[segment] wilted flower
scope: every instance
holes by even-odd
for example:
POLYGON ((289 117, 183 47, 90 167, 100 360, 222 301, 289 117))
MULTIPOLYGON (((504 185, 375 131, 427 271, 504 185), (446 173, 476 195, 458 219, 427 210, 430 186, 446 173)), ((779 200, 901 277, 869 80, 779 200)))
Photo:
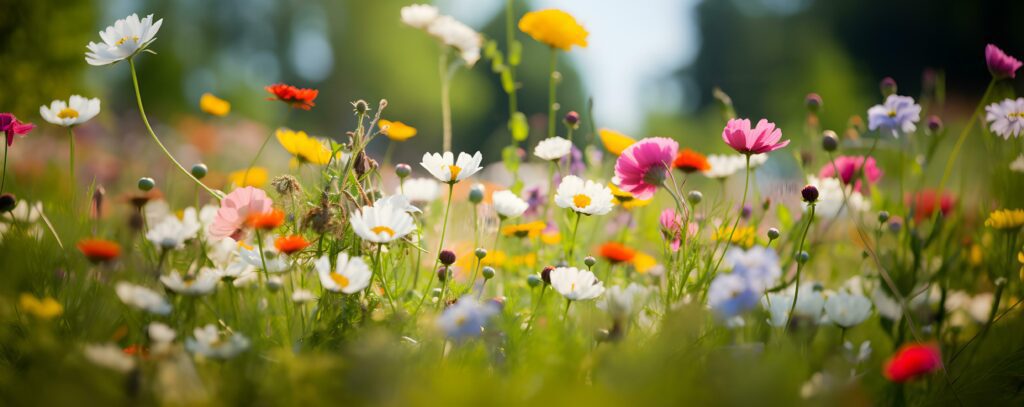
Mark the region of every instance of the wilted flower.
POLYGON ((618 186, 639 199, 648 199, 652 197, 659 186, 661 186, 672 166, 678 152, 678 143, 672 139, 664 138, 647 138, 633 144, 624 150, 617 160, 615 167, 615 174, 619 181, 618 186))
POLYGON ((883 130, 889 132, 895 137, 912 133, 916 130, 916 123, 920 120, 921 106, 915 103, 913 97, 901 96, 893 94, 888 96, 883 104, 873 106, 868 110, 869 130, 883 130))
POLYGON ((277 100, 285 103, 292 107, 310 111, 315 105, 314 101, 318 95, 318 90, 314 89, 301 88, 281 83, 266 86, 265 90, 274 96, 267 100, 277 100))
POLYGON ((384 135, 392 141, 401 142, 409 139, 417 135, 417 129, 406 124, 400 121, 392 121, 381 119, 378 123, 382 134, 384 135))
POLYGON ((478 151, 472 156, 464 152, 460 152, 457 161, 452 152, 444 152, 444 154, 431 153, 425 153, 420 164, 425 169, 441 182, 450 184, 454 184, 467 178, 473 175, 481 169, 480 164, 482 160, 482 154, 478 151))
POLYGON ((730 119, 723 131, 722 138, 726 143, 740 154, 749 155, 766 153, 780 149, 788 145, 790 140, 781 140, 782 132, 774 123, 761 119, 753 129, 749 119, 730 119))
POLYGON ((202 296, 212 293, 216 288, 217 284, 220 279, 220 275, 216 270, 204 267, 194 276, 188 276, 184 277, 177 271, 173 271, 168 275, 160 277, 160 281, 170 290, 180 295, 193 296, 202 296))
POLYGON ((53 100, 49 106, 44 105, 39 108, 40 116, 48 122, 60 126, 69 127, 84 123, 97 115, 100 111, 100 100, 96 98, 89 99, 78 95, 72 95, 67 102, 60 100, 53 100))
POLYGON ((572 147, 572 143, 567 139, 560 137, 552 137, 540 141, 534 148, 533 154, 539 158, 546 161, 551 161, 558 160, 571 153, 572 147))
POLYGON ((352 294, 363 290, 369 285, 372 274, 369 267, 361 257, 349 257, 348 253, 340 252, 337 257, 334 268, 331 267, 330 260, 326 255, 322 256, 316 261, 315 266, 320 278, 321 283, 325 290, 335 292, 341 292, 347 294, 352 294))
POLYGON ((1011 137, 1017 138, 1024 133, 1024 98, 1018 98, 1016 99, 1007 99, 986 106, 986 120, 990 125, 990 130, 995 134, 1002 137, 1007 140, 1011 137))
POLYGON ((113 26, 109 26, 99 34, 103 42, 99 43, 90 42, 87 46, 86 60, 89 65, 100 66, 115 63, 132 57, 144 50, 155 40, 155 36, 162 25, 162 19, 153 23, 153 15, 151 14, 140 20, 136 14, 132 14, 124 19, 117 20, 113 26))
POLYGON ((492 200, 495 210, 502 219, 509 219, 521 216, 528 208, 529 204, 520 198, 510 190, 503 190, 492 193, 492 200))
POLYGON ((599 297, 605 290, 603 283, 599 281, 593 273, 587 270, 580 270, 574 267, 559 267, 554 269, 550 273, 550 283, 552 287, 563 296, 569 300, 574 301, 581 301, 593 299, 599 297))
POLYGON ((589 215, 605 215, 613 209, 613 197, 609 188, 593 181, 586 181, 572 174, 563 178, 558 187, 554 200, 557 206, 572 210, 577 213, 589 215))
POLYGON ((567 51, 574 45, 586 48, 588 32, 569 14, 561 10, 552 9, 528 12, 521 18, 518 24, 519 29, 530 36, 535 40, 551 47, 567 51))
POLYGON ((201 328, 196 328, 193 332, 194 337, 187 339, 185 345, 188 351, 210 358, 219 359, 229 359, 244 351, 249 347, 250 341, 243 334, 232 332, 219 332, 216 325, 212 324, 208 324, 201 328))
POLYGON ((147 312, 159 315, 168 315, 171 311, 171 304, 160 294, 148 288, 126 282, 118 282, 115 287, 116 292, 121 301, 127 305, 147 312))
POLYGON ((472 295, 467 295, 460 298, 452 305, 446 308, 436 321, 437 325, 450 340, 459 341, 469 338, 480 336, 489 319, 500 310, 493 302, 480 303, 472 295))

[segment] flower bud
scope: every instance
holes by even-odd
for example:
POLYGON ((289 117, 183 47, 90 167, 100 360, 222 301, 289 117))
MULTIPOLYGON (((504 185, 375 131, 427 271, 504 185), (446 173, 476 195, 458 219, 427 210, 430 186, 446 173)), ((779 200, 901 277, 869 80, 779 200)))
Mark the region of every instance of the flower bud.
POLYGON ((205 164, 201 163, 196 163, 198 164, 193 165, 190 171, 193 177, 197 179, 201 179, 205 177, 208 173, 208 168, 205 164))
POLYGON ((437 277, 440 282, 445 282, 449 275, 449 270, 447 266, 441 266, 437 271, 437 277))
POLYGON ((884 98, 891 95, 896 94, 897 90, 897 83, 892 77, 886 77, 881 80, 880 85, 880 90, 884 98))
POLYGON ((411 175, 412 168, 407 164, 402 163, 395 166, 395 172, 396 174, 401 180, 411 175))
POLYGON ((816 93, 809 93, 805 98, 805 105, 809 112, 814 113, 818 113, 823 103, 821 96, 816 93))
POLYGON ((151 178, 147 177, 143 177, 138 180, 137 188, 143 191, 148 191, 152 190, 155 186, 155 181, 151 178))
POLYGON ((11 193, 4 193, 0 195, 0 213, 6 213, 11 211, 15 208, 17 204, 17 200, 15 195, 11 193))
POLYGON ((824 151, 831 152, 835 151, 838 147, 839 143, 837 134, 831 130, 824 130, 822 137, 822 147, 824 151))
POLYGON ((927 126, 929 130, 932 134, 940 133, 943 127, 943 123, 940 117, 936 115, 932 115, 928 117, 927 126))
POLYGON ((564 118, 564 122, 567 127, 574 129, 578 128, 580 120, 580 115, 575 111, 571 111, 566 114, 564 118))
POLYGON ((545 284, 550 285, 551 283, 550 275, 552 271, 553 271, 555 267, 553 266, 545 266, 541 273, 541 278, 545 284))
POLYGON ((276 176, 271 182, 271 186, 275 189, 275 191, 282 196, 294 196, 302 193, 302 188, 300 182, 293 176, 287 175, 276 176))
POLYGON ((762 203, 762 210, 764 211, 768 211, 771 207, 772 201, 770 197, 765 197, 765 198, 762 203))
POLYGON ((805 251, 801 251, 801 252, 797 254, 796 260, 801 264, 806 263, 809 259, 809 254, 805 251))
POLYGON ((445 249, 447 250, 442 250, 439 254, 438 261, 439 259, 440 263, 446 266, 449 266, 455 263, 456 259, 456 255, 453 251, 445 249))
POLYGON ((886 211, 880 211, 878 215, 878 219, 879 223, 885 223, 889 220, 890 216, 890 214, 886 211))
POLYGON ((366 114, 369 110, 368 103, 363 100, 358 100, 352 103, 355 113, 361 115, 366 114))
POLYGON ((485 188, 483 184, 476 183, 472 186, 469 193, 469 200, 474 204, 478 204, 483 201, 485 193, 485 188))
POLYGON ((474 253, 475 255, 478 259, 482 259, 486 257, 488 253, 486 249, 482 248, 477 248, 474 253))
POLYGON ((702 192, 695 190, 688 192, 686 199, 692 205, 696 205, 702 201, 703 197, 702 192))
POLYGON ((767 235, 770 240, 774 240, 779 238, 780 236, 780 231, 776 228, 772 227, 774 228, 769 228, 767 232, 767 235))
POLYGON ((431 292, 431 297, 434 298, 440 298, 442 293, 442 289, 440 288, 433 288, 431 292))
POLYGON ((592 256, 587 256, 584 260, 584 264, 589 268, 594 266, 597 262, 596 258, 592 256))
POLYGON ((489 266, 485 266, 482 270, 482 275, 485 280, 488 280, 494 278, 495 274, 495 269, 489 266))
POLYGON ((741 210, 741 217, 745 220, 749 219, 752 214, 752 209, 751 205, 747 204, 745 204, 741 210))
POLYGON ((542 283, 542 279, 538 276, 535 274, 531 274, 527 276, 527 282, 528 286, 532 288, 538 286, 542 283))
POLYGON ((819 196, 819 191, 815 186, 811 185, 807 185, 801 190, 801 194, 803 201, 808 203, 812 203, 816 202, 819 196))

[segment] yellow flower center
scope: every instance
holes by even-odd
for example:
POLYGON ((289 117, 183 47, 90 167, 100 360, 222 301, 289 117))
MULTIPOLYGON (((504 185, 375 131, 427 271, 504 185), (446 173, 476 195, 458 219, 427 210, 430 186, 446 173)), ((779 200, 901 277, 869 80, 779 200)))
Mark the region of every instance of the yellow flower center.
POLYGON ((456 180, 458 176, 462 169, 458 166, 454 165, 450 165, 452 166, 448 166, 451 174, 450 180, 456 180))
POLYGON ((570 292, 576 291, 575 290, 575 283, 573 282, 570 287, 570 292))
POLYGON ((134 36, 128 37, 130 36, 127 36, 123 37, 115 43, 116 46, 120 46, 124 44, 127 40, 131 39, 133 42, 138 43, 139 39, 139 37, 138 36, 134 36))
POLYGON ((350 283, 349 279, 345 276, 341 274, 332 272, 330 275, 331 279, 341 288, 346 288, 350 283))
POLYGON ((463 326, 467 321, 467 317, 464 315, 460 315, 460 316, 456 318, 455 322, 456 326, 463 326))
POLYGON ((371 228, 372 232, 379 235, 381 233, 387 233, 389 237, 393 237, 395 235, 395 231, 391 228, 387 226, 378 226, 371 228))
POLYGON ((895 118, 897 116, 897 112, 895 111, 890 111, 889 110, 888 115, 891 118, 895 118))
POLYGON ((1020 112, 1011 112, 1006 115, 1010 119, 1024 119, 1024 111, 1020 112))
POLYGON ((590 205, 591 201, 590 197, 584 194, 578 194, 573 197, 573 202, 576 207, 581 209, 586 207, 590 205))
POLYGON ((57 113, 57 117, 61 119, 70 119, 68 118, 74 119, 79 117, 79 113, 77 110, 70 108, 65 108, 57 113))

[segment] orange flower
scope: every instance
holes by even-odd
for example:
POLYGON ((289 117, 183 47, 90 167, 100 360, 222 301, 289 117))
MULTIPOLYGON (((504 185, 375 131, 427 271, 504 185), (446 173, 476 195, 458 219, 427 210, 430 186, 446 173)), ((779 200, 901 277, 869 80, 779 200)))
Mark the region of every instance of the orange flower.
POLYGON ((277 238, 274 243, 277 250, 282 253, 290 255, 307 247, 310 243, 301 235, 293 235, 289 236, 282 236, 277 238))
POLYGON ((679 152, 673 164, 675 168, 679 169, 686 173, 699 172, 703 172, 710 169, 710 165, 705 156, 690 149, 686 148, 679 152))
POLYGON ((280 226, 284 223, 285 216, 284 212, 278 209, 274 209, 269 212, 248 215, 247 224, 253 228, 267 230, 272 230, 280 226))
POLYGON ((279 83, 264 87, 267 91, 275 96, 272 98, 268 98, 268 100, 278 100, 286 103, 295 108, 299 108, 305 110, 309 110, 315 105, 314 101, 318 95, 318 90, 314 89, 299 88, 289 85, 279 83))
POLYGON ((77 247, 84 256, 94 263, 109 262, 120 256, 121 248, 117 243, 102 239, 84 239, 77 242, 77 247))
POLYGON ((613 242, 609 242, 600 246, 599 251, 600 256, 608 260, 612 263, 618 263, 632 261, 636 255, 636 251, 633 249, 621 244, 613 242))

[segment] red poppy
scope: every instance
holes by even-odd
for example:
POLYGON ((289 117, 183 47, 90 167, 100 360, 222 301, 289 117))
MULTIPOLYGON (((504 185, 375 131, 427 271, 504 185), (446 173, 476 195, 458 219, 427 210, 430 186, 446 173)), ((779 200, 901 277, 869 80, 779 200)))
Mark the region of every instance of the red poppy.
POLYGON ((290 255, 307 247, 310 243, 301 235, 293 235, 289 236, 282 236, 277 238, 274 243, 277 250, 282 253, 290 255))
POLYGON ((284 212, 278 209, 274 209, 269 212, 263 213, 251 214, 247 219, 247 223, 250 227, 258 229, 269 230, 275 229, 284 223, 285 216, 284 212))
POLYGON ((602 257, 613 263, 618 263, 631 261, 636 255, 636 251, 633 249, 621 244, 613 242, 609 242, 600 246, 599 253, 602 257))
POLYGON ((673 164, 675 168, 679 169, 685 173, 700 172, 706 171, 710 169, 710 165, 705 156, 692 150, 687 148, 679 152, 675 159, 673 164))
POLYGON ((295 108, 299 108, 305 110, 309 110, 315 105, 314 101, 318 95, 318 90, 314 89, 299 88, 289 85, 279 83, 264 87, 269 92, 275 96, 267 100, 278 100, 286 103, 295 108))
POLYGON ((941 367, 942 363, 941 355, 939 349, 933 344, 910 343, 903 346, 887 361, 884 367, 883 373, 886 378, 892 382, 901 383, 931 373, 941 367))
POLYGON ((94 263, 109 262, 120 256, 121 248, 117 243, 102 239, 83 239, 77 243, 77 247, 84 256, 94 263))
POLYGON ((908 204, 913 207, 914 219, 919 222, 932 217, 938 207, 943 216, 948 215, 955 205, 955 198, 952 194, 944 193, 939 197, 937 191, 932 189, 926 189, 912 195, 907 198, 908 204))

